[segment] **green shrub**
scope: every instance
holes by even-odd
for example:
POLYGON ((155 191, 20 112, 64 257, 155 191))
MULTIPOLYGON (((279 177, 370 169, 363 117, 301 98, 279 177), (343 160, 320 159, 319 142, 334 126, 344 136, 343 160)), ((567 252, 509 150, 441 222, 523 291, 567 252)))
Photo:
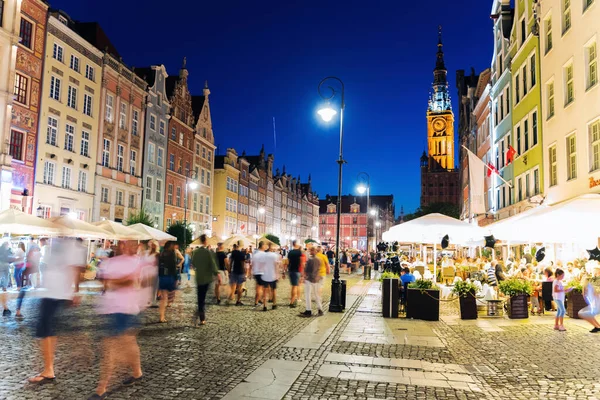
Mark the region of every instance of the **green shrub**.
POLYGON ((387 272, 382 273, 379 279, 381 281, 383 281, 385 279, 399 279, 399 275, 395 273, 389 271, 385 271, 387 272))
POLYGON ((531 295, 533 290, 532 283, 528 281, 520 279, 514 278, 499 282, 499 290, 507 296, 511 297, 523 294, 531 295))
POLYGON ((412 283, 410 283, 408 287, 411 288, 415 289, 426 290, 430 289, 439 290, 439 289, 433 282, 429 280, 419 279, 412 283))
POLYGON ((566 286, 566 288, 572 288, 572 292, 582 293, 583 291, 583 287, 580 281, 575 280, 571 280, 566 286))
POLYGON ((460 297, 466 297, 470 294, 474 295, 477 291, 477 287, 474 283, 463 281, 456 281, 452 289, 452 292, 460 297))

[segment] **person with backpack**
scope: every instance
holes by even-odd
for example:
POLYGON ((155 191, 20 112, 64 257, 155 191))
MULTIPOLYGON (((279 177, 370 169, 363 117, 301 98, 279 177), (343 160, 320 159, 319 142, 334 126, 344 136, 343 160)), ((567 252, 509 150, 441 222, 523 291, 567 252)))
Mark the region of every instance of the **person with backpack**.
POLYGON ((170 293, 174 293, 177 288, 178 266, 178 261, 174 247, 174 242, 167 242, 159 256, 159 269, 158 273, 159 281, 159 294, 160 298, 159 309, 159 320, 162 324, 167 322, 165 317, 167 305, 170 293))

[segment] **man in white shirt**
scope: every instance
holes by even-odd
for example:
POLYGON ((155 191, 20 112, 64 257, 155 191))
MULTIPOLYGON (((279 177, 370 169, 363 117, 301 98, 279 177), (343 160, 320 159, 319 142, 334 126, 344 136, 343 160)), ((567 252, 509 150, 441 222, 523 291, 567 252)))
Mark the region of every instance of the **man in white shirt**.
POLYGON ((267 311, 267 307, 266 307, 269 289, 271 292, 271 297, 273 304, 272 308, 273 310, 277 308, 276 301, 276 292, 279 266, 281 258, 279 254, 273 250, 272 245, 269 245, 267 252, 263 252, 259 255, 262 257, 261 263, 262 262, 263 273, 262 277, 263 289, 263 311, 267 311))

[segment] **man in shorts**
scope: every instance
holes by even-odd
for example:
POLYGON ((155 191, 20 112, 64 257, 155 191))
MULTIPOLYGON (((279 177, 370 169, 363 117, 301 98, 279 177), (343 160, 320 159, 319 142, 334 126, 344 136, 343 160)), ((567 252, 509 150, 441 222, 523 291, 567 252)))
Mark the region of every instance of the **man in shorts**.
POLYGON ((215 292, 216 304, 221 304, 220 290, 220 286, 227 286, 227 270, 229 267, 229 261, 223 247, 223 243, 217 243, 216 259, 217 258, 218 273, 215 279, 215 292))
POLYGON ((302 251, 298 243, 294 240, 292 243, 293 250, 289 251, 287 256, 288 260, 288 268, 289 276, 291 287, 291 292, 290 307, 293 308, 297 307, 297 303, 299 295, 299 287, 301 274, 300 270, 301 266, 302 251))
POLYGON ((238 244, 234 244, 230 257, 231 270, 229 278, 230 288, 230 294, 228 299, 228 303, 233 300, 234 294, 236 294, 236 306, 242 306, 241 297, 243 285, 246 279, 245 272, 245 256, 243 252, 239 250, 238 244))
POLYGON ((263 254, 263 273, 262 277, 263 289, 263 311, 267 311, 267 298, 269 291, 271 292, 272 306, 273 311, 277 308, 276 301, 276 293, 279 267, 281 256, 272 249, 272 245, 269 244, 268 251, 263 254))
POLYGON ((262 276, 264 272, 263 264, 264 258, 263 256, 265 252, 265 245, 263 241, 259 242, 257 250, 254 253, 252 258, 251 271, 255 281, 255 301, 254 305, 255 307, 262 303, 261 300, 262 299, 263 285, 262 276))

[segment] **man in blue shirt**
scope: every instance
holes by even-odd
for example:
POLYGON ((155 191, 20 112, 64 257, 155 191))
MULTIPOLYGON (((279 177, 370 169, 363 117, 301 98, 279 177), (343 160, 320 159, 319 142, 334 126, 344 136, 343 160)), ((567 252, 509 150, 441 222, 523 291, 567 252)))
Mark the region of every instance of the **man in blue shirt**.
POLYGON ((415 278, 413 274, 411 273, 409 268, 408 267, 404 267, 401 271, 401 280, 404 287, 404 284, 415 282, 416 279, 415 278))

